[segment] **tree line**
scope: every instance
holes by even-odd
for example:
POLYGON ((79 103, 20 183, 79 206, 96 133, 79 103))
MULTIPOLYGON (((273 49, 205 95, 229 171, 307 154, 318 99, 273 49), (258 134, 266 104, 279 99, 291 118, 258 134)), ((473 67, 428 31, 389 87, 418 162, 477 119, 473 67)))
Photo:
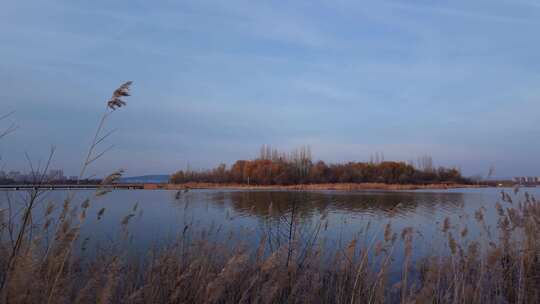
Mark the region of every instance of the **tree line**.
POLYGON ((172 183, 202 182, 209 183, 233 183, 259 185, 283 185, 329 183, 373 183, 406 184, 457 183, 469 183, 470 181, 462 176, 458 169, 441 167, 435 168, 431 165, 431 160, 427 161, 426 156, 422 158, 424 164, 419 166, 404 162, 390 161, 350 162, 344 163, 328 164, 323 161, 312 161, 310 147, 304 147, 289 153, 280 153, 267 147, 263 146, 260 156, 253 160, 237 160, 229 169, 224 163, 213 169, 196 171, 190 170, 179 170, 170 177, 172 183))

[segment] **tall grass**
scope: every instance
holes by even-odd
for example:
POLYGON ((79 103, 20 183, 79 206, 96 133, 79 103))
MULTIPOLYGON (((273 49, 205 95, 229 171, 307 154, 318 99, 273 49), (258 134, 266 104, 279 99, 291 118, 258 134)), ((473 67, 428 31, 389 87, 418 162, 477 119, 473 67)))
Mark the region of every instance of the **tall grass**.
MULTIPOLYGON (((412 227, 393 232, 390 222, 379 237, 369 240, 353 239, 341 248, 329 249, 317 240, 317 234, 324 222, 308 229, 301 227, 292 209, 262 235, 258 246, 249 246, 240 242, 230 245, 231 240, 217 241, 207 232, 197 233, 191 224, 186 225, 175 240, 165 245, 151 249, 143 256, 134 257, 121 246, 97 250, 91 255, 81 254, 81 250, 71 250, 75 246, 85 246, 85 241, 77 238, 81 223, 88 215, 88 202, 75 206, 65 204, 41 226, 34 227, 32 235, 20 248, 3 289, 4 302, 17 303, 286 303, 538 303, 540 299, 540 242, 538 226, 540 222, 540 203, 530 197, 520 202, 510 202, 505 193, 504 201, 497 205, 499 220, 497 238, 492 240, 486 234, 480 239, 469 239, 468 229, 444 220, 439 232, 446 237, 447 254, 429 255, 415 263, 411 257, 414 253, 416 242, 412 227), (391 265, 399 256, 402 261, 401 274, 391 274, 391 265), (56 223, 53 240, 46 242, 46 225, 51 228, 50 222, 56 223)), ((10 254, 9 238, 3 237, 0 249, 1 273, 5 275, 10 266, 6 263, 10 254)), ((127 215, 119 226, 127 230, 132 210, 127 210, 127 215)), ((484 226, 484 214, 480 209, 475 215, 478 225, 484 226)), ((5 221, 1 232, 6 236, 5 221)))
MULTIPOLYGON (((316 225, 306 228, 299 222, 297 202, 291 201, 290 211, 269 224, 256 247, 240 243, 230 244, 229 240, 217 241, 188 223, 174 241, 160 247, 152 248, 144 256, 133 257, 122 244, 122 238, 129 234, 129 224, 138 207, 126 211, 126 215, 119 223, 120 236, 110 248, 96 248, 91 255, 84 254, 87 244, 80 234, 81 226, 88 217, 100 219, 107 214, 105 209, 89 215, 91 198, 78 200, 70 193, 64 202, 48 203, 41 201, 39 189, 28 193, 26 203, 18 207, 11 201, 0 213, 0 294, 2 303, 352 303, 540 303, 540 203, 526 193, 523 200, 517 201, 518 196, 503 192, 496 208, 498 218, 497 235, 485 224, 485 210, 479 209, 474 216, 483 233, 477 239, 471 239, 467 227, 461 227, 445 220, 439 229, 446 240, 447 253, 426 256, 418 264, 412 259, 417 241, 412 227, 394 232, 389 222, 379 237, 367 240, 354 239, 344 246, 330 250, 319 241, 318 236, 327 221, 324 214, 316 225), (403 259, 397 282, 391 273, 391 266, 398 257, 403 259), (43 218, 38 218, 33 211, 36 204, 46 204, 43 218)), ((81 177, 90 163, 102 154, 94 151, 107 133, 102 133, 105 119, 118 107, 126 104, 115 99, 127 95, 128 84, 116 91, 98 128, 82 170, 81 177)), ((104 179, 103 186, 94 195, 107 195, 107 185, 122 175, 120 170, 104 179)), ((269 202, 269 214, 273 207, 269 202)))

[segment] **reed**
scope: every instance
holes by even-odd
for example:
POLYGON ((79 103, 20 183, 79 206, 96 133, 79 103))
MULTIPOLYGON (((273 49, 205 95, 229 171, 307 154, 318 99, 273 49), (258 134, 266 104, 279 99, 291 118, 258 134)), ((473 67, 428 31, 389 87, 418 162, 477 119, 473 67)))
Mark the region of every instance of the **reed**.
MULTIPOLYGON (((415 249, 414 229, 406 228, 398 233, 388 224, 376 239, 366 242, 358 238, 335 250, 328 250, 309 233, 296 226, 294 211, 272 227, 289 233, 273 233, 270 229, 262 237, 258 247, 252 248, 239 242, 233 245, 226 241, 211 241, 209 231, 197 233, 191 224, 173 241, 161 247, 152 248, 146 255, 133 259, 123 246, 97 250, 95 255, 87 256, 75 254, 72 248, 74 244, 83 246, 84 240, 78 240, 80 225, 89 202, 84 201, 75 208, 65 203, 67 210, 59 210, 53 222, 61 226, 56 229, 53 243, 45 246, 45 228, 34 228, 31 240, 22 246, 11 266, 4 262, 0 264, 2 274, 6 274, 10 266, 9 283, 4 286, 5 301, 11 303, 33 303, 48 299, 52 303, 319 303, 539 303, 540 293, 537 287, 540 282, 540 242, 538 226, 540 222, 540 203, 529 198, 520 202, 503 202, 499 220, 497 240, 468 239, 466 230, 446 220, 441 224, 440 233, 446 236, 448 253, 424 257, 419 263, 412 263, 410 258, 415 249), (399 253, 403 259, 400 281, 392 282, 389 273, 390 266, 399 253), (398 241, 402 243, 403 253, 396 251, 398 241), (275 240, 277 234, 282 236, 282 240, 275 240)), ((0 251, 2 261, 8 261, 10 243, 3 236, 0 251)), ((128 226, 134 207, 120 223, 119 227, 128 226)), ((476 211, 476 218, 482 228, 482 211, 476 211)))

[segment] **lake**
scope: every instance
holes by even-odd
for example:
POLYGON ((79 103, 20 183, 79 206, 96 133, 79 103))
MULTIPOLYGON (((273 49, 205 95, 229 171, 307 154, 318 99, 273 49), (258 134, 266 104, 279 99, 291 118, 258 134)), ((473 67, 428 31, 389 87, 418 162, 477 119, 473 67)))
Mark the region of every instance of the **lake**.
MULTIPOLYGON (((466 226, 469 231, 467 238, 490 235, 492 240, 496 241, 496 228, 497 220, 495 203, 501 200, 501 190, 514 194, 512 189, 489 188, 469 189, 399 191, 359 191, 351 192, 329 191, 245 191, 223 190, 193 190, 177 195, 177 191, 159 190, 117 190, 99 197, 95 197, 95 191, 83 190, 71 192, 78 204, 88 197, 91 201, 81 233, 82 238, 88 238, 89 245, 111 246, 129 230, 129 237, 125 242, 133 254, 146 253, 150 247, 166 243, 189 228, 193 233, 234 245, 241 243, 247 246, 257 246, 261 235, 271 233, 275 246, 286 237, 288 219, 294 209, 297 232, 301 239, 306 240, 315 236, 330 251, 343 249, 354 237, 365 245, 372 245, 378 239, 382 238, 385 227, 390 222, 394 232, 398 234, 406 227, 414 228, 414 260, 429 254, 443 253, 447 251, 447 239, 441 232, 444 220, 448 218, 456 235, 466 226), (483 210, 485 222, 480 224, 473 214, 479 209, 483 210), (120 223, 129 213, 134 215, 125 227, 120 223), (102 208, 106 208, 100 220, 97 215, 102 208)), ((33 220, 36 226, 42 225, 45 208, 52 201, 58 213, 69 191, 47 191, 40 196, 33 220)), ((23 191, 1 191, 0 206, 5 209, 10 202, 14 211, 23 202, 27 193, 23 191)), ((538 188, 521 189, 517 197, 523 198, 525 191, 537 197, 540 192, 538 188)), ((396 263, 400 260, 401 245, 397 245, 396 263)))

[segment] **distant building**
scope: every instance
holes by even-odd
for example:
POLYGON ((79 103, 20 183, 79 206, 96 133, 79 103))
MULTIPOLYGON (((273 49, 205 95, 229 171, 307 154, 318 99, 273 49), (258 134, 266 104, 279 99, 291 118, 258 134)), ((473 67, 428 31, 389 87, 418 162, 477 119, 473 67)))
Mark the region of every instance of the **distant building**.
POLYGON ((512 180, 515 184, 529 185, 534 184, 540 184, 540 176, 530 176, 524 177, 526 176, 522 176, 520 177, 513 177, 512 180))
POLYGON ((15 181, 22 181, 23 177, 21 173, 18 171, 9 171, 7 175, 7 178, 15 181))
POLYGON ((70 176, 69 179, 70 181, 74 181, 78 180, 78 176, 70 176))
POLYGON ((48 179, 51 181, 56 181, 65 180, 65 178, 63 170, 59 169, 50 169, 48 173, 48 179))
POLYGON ((7 174, 3 171, 0 171, 0 179, 6 179, 7 178, 7 174))

